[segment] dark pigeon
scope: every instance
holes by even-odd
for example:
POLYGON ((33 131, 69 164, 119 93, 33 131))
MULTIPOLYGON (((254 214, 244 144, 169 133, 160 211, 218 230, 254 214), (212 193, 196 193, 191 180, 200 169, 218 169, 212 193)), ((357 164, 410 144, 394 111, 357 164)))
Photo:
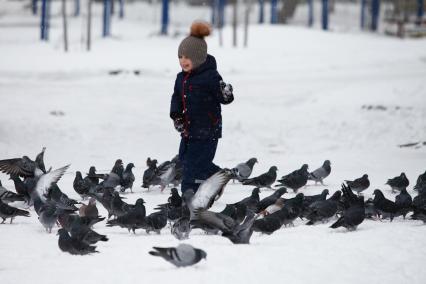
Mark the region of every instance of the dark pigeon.
POLYGON ((100 179, 104 179, 107 177, 103 174, 97 174, 96 171, 97 171, 95 166, 91 166, 89 169, 89 173, 87 175, 84 179, 84 181, 92 185, 90 186, 95 186, 99 184, 100 180, 100 179))
POLYGON ((59 188, 55 182, 54 184, 53 184, 49 187, 47 192, 46 197, 48 200, 52 200, 58 208, 64 209, 67 210, 77 211, 78 209, 75 205, 80 203, 75 200, 70 198, 64 193, 59 188))
POLYGON ((2 201, 1 199, 0 202, 0 218, 2 218, 3 219, 2 224, 6 221, 6 219, 10 218, 10 224, 12 224, 14 218, 18 216, 28 217, 30 216, 28 211, 23 210, 10 206, 2 201))
POLYGON ((419 194, 424 193, 426 193, 426 170, 423 174, 419 175, 418 179, 417 180, 415 187, 414 185, 414 189, 416 192, 417 190, 419 194))
POLYGON ((26 200, 24 195, 20 195, 8 190, 2 186, 1 180, 0 182, 0 200, 4 202, 5 203, 9 203, 17 201, 24 201, 26 200))
POLYGON ((378 213, 374 205, 374 202, 372 198, 369 198, 365 203, 365 218, 370 219, 375 219, 377 217, 378 213))
POLYGON ((97 207, 96 204, 96 199, 92 197, 93 198, 90 198, 89 202, 87 205, 83 204, 79 209, 79 215, 82 217, 90 217, 94 218, 99 216, 99 212, 97 207))
POLYGON ((398 211, 398 206, 393 201, 386 199, 382 191, 378 189, 376 189, 373 194, 374 196, 374 200, 373 198, 374 205, 377 211, 382 218, 386 218, 389 217, 391 221, 392 221, 394 217, 398 215, 397 213, 398 211))
POLYGON ((145 188, 149 188, 150 185, 156 174, 157 168, 157 160, 151 160, 149 157, 146 162, 146 163, 148 167, 149 168, 144 171, 143 178, 142 187, 145 188))
POLYGON ((235 220, 239 224, 243 222, 246 217, 247 213, 247 206, 248 205, 236 203, 238 204, 227 204, 223 211, 220 212, 220 213, 230 217, 235 220))
POLYGON ((76 174, 75 178, 73 182, 73 187, 76 193, 80 195, 83 200, 87 198, 90 190, 91 186, 94 186, 90 180, 85 179, 84 180, 80 171, 77 171, 76 174))
POLYGON ((409 181, 406 176, 405 173, 401 173, 400 176, 398 176, 388 180, 386 183, 388 185, 392 188, 392 192, 399 191, 400 191, 407 188, 409 184, 409 181))
POLYGON ((398 215, 402 215, 405 220, 406 215, 412 210, 412 201, 413 201, 411 196, 404 187, 403 189, 402 187, 400 194, 398 194, 395 198, 395 203, 398 208, 397 216, 398 215))
POLYGON ((165 210, 160 210, 162 211, 155 212, 145 217, 144 223, 142 227, 144 229, 145 229, 146 233, 155 232, 159 235, 161 231, 167 224, 167 211, 165 210))
POLYGON ((119 192, 113 192, 113 196, 111 202, 111 211, 112 215, 117 217, 125 215, 131 208, 131 205, 123 201, 121 195, 120 197, 119 192))
POLYGON ((23 156, 22 158, 18 158, 10 159, 0 160, 0 171, 9 175, 15 175, 25 177, 37 177, 42 175, 46 173, 45 166, 43 160, 45 148, 43 148, 41 153, 36 156, 36 161, 32 161, 28 156, 23 156))
POLYGON ((60 214, 58 217, 58 221, 62 227, 70 233, 71 237, 83 242, 89 244, 89 245, 94 244, 100 241, 104 241, 105 243, 109 239, 104 235, 99 234, 90 228, 95 220, 85 217, 81 217, 77 215, 73 214, 60 214))
POLYGON ((172 188, 171 191, 171 195, 168 200, 168 204, 169 203, 171 207, 176 208, 181 207, 182 205, 182 199, 178 192, 177 188, 172 188))
POLYGON ((16 175, 11 175, 10 179, 13 180, 15 187, 15 189, 18 195, 24 196, 26 203, 30 204, 31 197, 28 189, 24 182, 16 175))
POLYGON ((105 187, 110 187, 115 189, 117 188, 121 189, 121 183, 123 175, 124 170, 123 163, 121 159, 117 159, 110 173, 106 175, 106 179, 102 182, 100 184, 105 187))
POLYGON ((343 211, 340 218, 333 224, 329 227, 335 229, 340 227, 344 227, 350 231, 356 230, 358 226, 364 221, 365 217, 365 213, 364 200, 363 196, 356 196, 352 191, 350 187, 343 184, 341 190, 343 194, 344 198, 343 211))
POLYGON ((121 191, 123 192, 127 189, 130 189, 131 192, 133 192, 132 187, 133 189, 133 184, 135 180, 135 177, 132 171, 133 167, 134 169, 134 165, 133 163, 129 163, 126 167, 123 173, 122 177, 122 181, 121 185, 122 185, 121 191))
POLYGON ((329 192, 329 190, 328 189, 324 189, 320 194, 309 196, 304 195, 303 208, 302 217, 307 217, 307 216, 310 212, 309 206, 313 203, 319 201, 325 201, 329 192))
POLYGON ((272 166, 269 170, 269 171, 259 176, 252 178, 247 179, 242 181, 243 186, 244 185, 249 185, 254 186, 260 188, 266 187, 267 188, 271 188, 271 186, 275 181, 277 177, 277 170, 278 170, 276 166, 272 166))
POLYGON ((206 258, 207 255, 205 251, 195 248, 190 245, 186 244, 180 244, 179 246, 175 247, 162 248, 158 247, 153 247, 154 250, 148 253, 152 255, 161 257, 167 261, 178 267, 182 267, 191 266, 206 258))
POLYGON ((278 181, 280 184, 277 186, 283 186, 291 189, 296 193, 297 193, 299 189, 306 185, 309 177, 308 166, 307 164, 303 164, 301 168, 292 172, 287 175, 284 176, 280 179, 278 181))
POLYGON ((260 191, 260 189, 256 187, 252 190, 252 194, 248 197, 247 197, 236 203, 234 204, 237 205, 245 205, 247 208, 248 209, 256 213, 259 210, 257 210, 260 199, 259 195, 260 191))
POLYGON ((248 162, 238 164, 238 165, 233 168, 232 170, 234 174, 235 179, 236 179, 240 182, 249 178, 253 170, 254 164, 258 162, 256 158, 252 158, 247 161, 248 162))
POLYGON ((341 195, 341 191, 336 191, 329 199, 316 201, 309 205, 308 213, 306 218, 310 221, 305 225, 313 225, 319 222, 326 222, 336 214, 338 209, 338 205, 341 195))
POLYGON ((134 206, 125 214, 107 222, 107 227, 117 226, 128 229, 129 233, 131 230, 134 234, 136 229, 140 229, 145 227, 146 210, 144 205, 145 201, 140 197, 136 202, 134 206))
POLYGON ((96 246, 92 246, 84 242, 70 236, 68 232, 64 229, 63 228, 59 229, 57 234, 59 235, 58 244, 59 248, 64 252, 67 252, 73 255, 85 255, 98 252, 96 251, 96 246))
POLYGON ((331 171, 331 164, 329 160, 325 160, 322 166, 309 174, 308 179, 311 180, 315 181, 315 183, 316 185, 319 181, 323 186, 323 179, 324 179, 330 175, 331 171))
POLYGON ((363 176, 352 181, 349 180, 345 180, 346 184, 354 191, 357 192, 358 195, 363 191, 367 189, 370 185, 370 182, 367 174, 364 174, 363 176))

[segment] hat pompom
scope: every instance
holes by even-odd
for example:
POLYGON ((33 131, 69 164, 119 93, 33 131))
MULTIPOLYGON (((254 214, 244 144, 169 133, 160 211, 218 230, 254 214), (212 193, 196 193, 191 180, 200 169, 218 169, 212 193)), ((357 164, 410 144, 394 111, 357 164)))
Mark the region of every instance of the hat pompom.
POLYGON ((211 26, 206 22, 200 21, 196 21, 191 25, 190 34, 190 35, 196 37, 200 38, 204 38, 206 36, 210 35, 211 31, 211 26))

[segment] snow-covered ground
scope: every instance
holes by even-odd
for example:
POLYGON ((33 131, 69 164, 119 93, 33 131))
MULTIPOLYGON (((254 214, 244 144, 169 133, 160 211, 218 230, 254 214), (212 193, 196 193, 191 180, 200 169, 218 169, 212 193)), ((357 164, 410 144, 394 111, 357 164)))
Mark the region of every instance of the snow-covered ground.
MULTIPOLYGON (((225 47, 219 47, 217 33, 208 38, 209 52, 215 56, 224 79, 234 85, 236 99, 233 104, 223 107, 224 127, 215 162, 223 167, 230 167, 253 156, 259 158, 253 174, 259 174, 276 164, 280 177, 307 162, 313 170, 329 158, 332 163, 332 173, 325 183, 331 192, 338 190, 343 180, 369 174, 371 186, 364 194, 369 198, 375 188, 382 188, 389 199, 395 198, 383 183, 404 171, 410 180, 409 194, 418 175, 426 170, 426 146, 399 148, 400 144, 426 141, 426 39, 403 40, 366 33, 323 32, 318 29, 309 30, 302 27, 255 25, 250 28, 249 48, 231 48, 231 30, 224 29, 225 47), (374 108, 382 105, 386 110, 374 108), (374 106, 371 110, 362 106, 374 106)), ((30 15, 23 2, 0 0, 0 159, 29 155, 34 158, 43 146, 47 147, 45 163, 55 168, 71 163, 71 169, 58 184, 71 197, 78 198, 72 187, 75 170, 86 172, 91 165, 108 172, 117 158, 136 164, 136 194, 126 196, 131 203, 142 195, 149 214, 156 204, 164 203, 169 194, 154 190, 146 192, 139 188, 147 156, 162 161, 172 158, 177 152, 179 138, 168 116, 170 97, 178 67, 177 47, 184 34, 174 37, 157 37, 158 8, 140 4, 127 6, 127 19, 113 21, 113 38, 100 39, 100 6, 95 5, 93 51, 87 54, 81 44, 84 20, 70 17, 70 53, 63 54, 61 38, 62 34, 58 3, 54 2, 51 40, 47 43, 38 42, 38 18, 30 15), (119 69, 127 71, 115 76, 109 75, 109 71, 119 69), (140 75, 135 75, 132 70, 140 70, 140 75), (63 112, 62 117, 51 112, 63 112)), ((0 283, 119 283, 143 282, 148 283, 271 283, 425 283, 426 227, 418 222, 397 218, 393 223, 366 221, 354 232, 329 229, 328 225, 306 226, 299 220, 293 228, 284 228, 270 236, 254 234, 250 245, 232 245, 227 239, 194 231, 186 242, 208 251, 207 260, 192 268, 180 269, 147 254, 152 246, 172 246, 180 243, 165 228, 160 236, 139 231, 135 236, 117 228, 107 228, 103 222, 94 229, 109 236, 110 241, 98 245, 99 254, 82 258, 65 254, 58 249, 56 234, 46 234, 32 210, 30 218, 16 218, 13 224, 0 225, 0 283)), ((174 5, 172 22, 181 25, 175 30, 185 33, 192 18, 210 18, 207 8, 189 9, 182 5, 174 5), (187 15, 182 21, 179 15, 187 15)), ((213 207, 218 210, 249 195, 252 188, 230 183, 224 195, 213 207)), ((325 187, 309 185, 301 191, 308 195, 320 193, 325 187)), ((14 188, 6 175, 0 174, 4 187, 14 188)), ((272 193, 264 189, 261 198, 272 193)))

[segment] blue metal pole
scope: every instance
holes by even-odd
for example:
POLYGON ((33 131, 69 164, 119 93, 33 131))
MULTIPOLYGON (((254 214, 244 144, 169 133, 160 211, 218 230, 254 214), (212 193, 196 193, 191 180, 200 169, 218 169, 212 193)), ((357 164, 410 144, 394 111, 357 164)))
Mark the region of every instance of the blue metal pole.
POLYGON ((424 0, 417 0, 418 7, 417 8, 417 25, 421 25, 423 16, 424 14, 424 0))
POLYGON ((264 22, 264 7, 265 1, 263 0, 259 0, 259 21, 258 19, 259 24, 265 23, 264 22))
POLYGON ((224 26, 225 22, 225 12, 226 0, 219 0, 219 7, 218 11, 219 21, 219 27, 222 28, 224 26))
POLYGON ((308 26, 311 27, 313 26, 314 19, 313 6, 313 0, 308 0, 308 26))
POLYGON ((360 26, 362 30, 365 28, 366 12, 366 1, 368 0, 361 0, 361 13, 360 22, 360 26))
POLYGON ((75 5, 74 6, 74 16, 76 17, 80 15, 80 0, 74 0, 75 5))
POLYGON ((119 17, 120 19, 124 18, 124 0, 119 0, 119 17))
POLYGON ((103 37, 106 37, 110 35, 110 30, 111 12, 111 0, 103 0, 103 34, 102 32, 103 37))
POLYGON ((378 27, 378 23, 380 11, 380 0, 372 0, 371 7, 372 14, 371 29, 373 31, 377 31, 378 27))
POLYGON ((216 22, 218 9, 218 0, 215 0, 211 1, 211 6, 212 10, 211 17, 211 23, 212 27, 214 27, 216 26, 216 22))
POLYGON ((42 0, 41 15, 41 20, 40 24, 41 32, 41 40, 47 41, 48 39, 49 19, 49 5, 50 0, 42 0))
POLYGON ((168 31, 169 15, 169 0, 163 0, 162 3, 162 7, 161 32, 162 35, 167 35, 168 31))
POLYGON ((32 0, 32 11, 33 15, 36 15, 37 13, 37 0, 32 0))
POLYGON ((278 13, 277 8, 278 0, 271 0, 271 24, 276 24, 278 21, 278 13))
POLYGON ((324 30, 328 30, 328 28, 329 22, 328 24, 329 19, 328 14, 329 16, 328 5, 328 0, 322 0, 322 29, 324 30))

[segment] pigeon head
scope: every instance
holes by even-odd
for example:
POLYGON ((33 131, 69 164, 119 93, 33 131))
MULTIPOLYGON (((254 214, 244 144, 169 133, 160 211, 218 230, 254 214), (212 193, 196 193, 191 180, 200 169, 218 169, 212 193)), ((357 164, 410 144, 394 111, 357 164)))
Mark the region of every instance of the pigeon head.
POLYGON ((302 171, 307 171, 309 167, 307 164, 303 164, 301 168, 302 171))
POLYGON ((124 162, 120 159, 117 159, 115 163, 116 166, 122 165, 123 163, 124 162))
POLYGON ((68 235, 67 229, 66 231, 64 228, 60 228, 57 233, 57 235, 62 236, 68 235))
POLYGON ((384 197, 384 195, 380 189, 375 189, 373 193, 374 196, 377 197, 384 197))
POLYGON ((95 205, 96 203, 96 199, 92 197, 89 199, 89 204, 91 205, 95 205))
POLYGON ((144 205, 143 204, 146 202, 141 198, 139 198, 135 203, 135 205, 140 207, 144 205))
POLYGON ((130 170, 135 167, 133 163, 129 163, 126 167, 127 172, 129 170, 130 170))
POLYGON ((295 197, 295 198, 297 201, 301 201, 302 199, 302 202, 304 198, 304 194, 302 193, 298 193, 295 197))
POLYGON ((400 176, 406 178, 406 176, 404 172, 402 172, 400 176))
POLYGON ((323 164, 325 166, 330 166, 331 164, 329 160, 325 160, 323 164))
POLYGON ((368 179, 368 175, 366 174, 365 174, 361 177, 364 179, 368 179))
POLYGON ((172 188, 171 191, 171 195, 179 194, 178 193, 178 192, 177 188, 172 188))
POLYGON ((272 166, 269 170, 269 171, 273 171, 274 172, 278 171, 278 168, 276 166, 272 166))
POLYGON ((76 171, 76 178, 82 179, 82 173, 80 171, 76 171))
POLYGON ((156 159, 152 159, 152 161, 149 156, 146 162, 146 164, 149 168, 156 167, 157 163, 158 163, 156 159))
POLYGON ((329 190, 328 189, 324 189, 321 194, 327 196, 329 194, 329 190))
POLYGON ((200 256, 201 259, 206 259, 207 257, 207 253, 203 250, 199 249, 195 249, 196 253, 200 256))
POLYGON ((341 197, 342 192, 339 190, 337 191, 332 195, 331 199, 334 200, 339 200, 341 197))
POLYGON ((276 189, 276 193, 280 194, 281 195, 282 195, 288 192, 287 189, 288 188, 283 187, 279 188, 277 191, 276 189))
POLYGON ((96 170, 95 166, 91 166, 89 170, 89 175, 93 175, 96 174, 96 170))
POLYGON ((253 189, 252 194, 253 195, 259 195, 260 191, 260 189, 256 187, 256 188, 253 189))
POLYGON ((46 147, 43 147, 41 152, 37 155, 35 161, 37 165, 40 169, 41 170, 45 173, 46 171, 44 163, 44 153, 46 149, 46 147))

